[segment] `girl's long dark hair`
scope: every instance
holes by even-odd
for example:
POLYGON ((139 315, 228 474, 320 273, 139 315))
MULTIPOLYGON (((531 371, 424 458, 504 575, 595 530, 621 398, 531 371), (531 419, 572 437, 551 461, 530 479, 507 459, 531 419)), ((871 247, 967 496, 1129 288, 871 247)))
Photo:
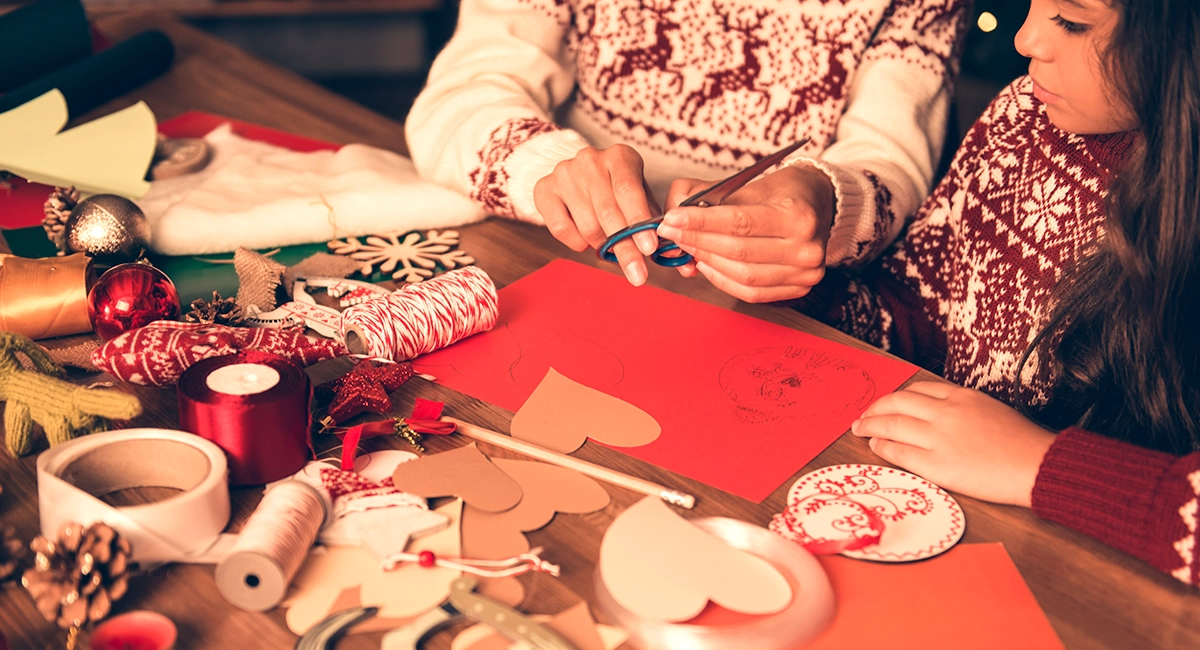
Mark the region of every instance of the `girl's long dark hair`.
POLYGON ((1104 241, 1061 279, 1053 294, 1049 322, 1028 349, 1021 365, 1039 348, 1050 352, 1037 357, 1055 366, 1057 381, 1049 404, 1034 416, 1052 426, 1076 424, 1093 431, 1148 447, 1180 454, 1200 450, 1200 232, 1200 3, 1196 0, 1112 0, 1122 17, 1103 56, 1110 79, 1136 115, 1140 138, 1131 157, 1116 174, 1107 199, 1104 241))

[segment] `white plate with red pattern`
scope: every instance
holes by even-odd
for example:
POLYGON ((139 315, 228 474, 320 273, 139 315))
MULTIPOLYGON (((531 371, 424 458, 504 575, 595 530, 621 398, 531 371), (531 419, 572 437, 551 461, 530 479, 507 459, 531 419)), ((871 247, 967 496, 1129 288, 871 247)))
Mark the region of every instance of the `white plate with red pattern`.
POLYGON ((785 511, 774 516, 769 526, 771 530, 818 553, 837 553, 854 558, 886 562, 905 562, 925 559, 949 550, 960 540, 965 530, 965 520, 961 507, 945 490, 921 477, 894 468, 861 464, 847 464, 821 468, 801 477, 790 488, 785 511))

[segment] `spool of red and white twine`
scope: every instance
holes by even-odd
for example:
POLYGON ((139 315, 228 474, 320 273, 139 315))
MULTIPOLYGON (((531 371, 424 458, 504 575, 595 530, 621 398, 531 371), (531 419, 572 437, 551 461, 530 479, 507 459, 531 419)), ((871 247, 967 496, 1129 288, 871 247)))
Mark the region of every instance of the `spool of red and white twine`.
POLYGON ((350 307, 342 313, 341 332, 350 352, 400 362, 448 346, 471 335, 491 329, 495 325, 498 315, 498 301, 495 286, 489 276, 478 267, 464 267, 447 273, 428 281, 408 286, 397 292, 350 307))

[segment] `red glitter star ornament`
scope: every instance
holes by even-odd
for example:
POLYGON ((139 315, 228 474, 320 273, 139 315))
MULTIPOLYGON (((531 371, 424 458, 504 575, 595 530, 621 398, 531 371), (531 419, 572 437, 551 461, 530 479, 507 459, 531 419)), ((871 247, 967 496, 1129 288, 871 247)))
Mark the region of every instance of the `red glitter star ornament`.
POLYGON ((387 413, 393 409, 388 393, 399 388, 415 374, 410 363, 388 363, 377 365, 369 361, 361 361, 345 375, 317 387, 318 396, 329 398, 328 416, 321 422, 327 425, 339 423, 364 412, 387 413))

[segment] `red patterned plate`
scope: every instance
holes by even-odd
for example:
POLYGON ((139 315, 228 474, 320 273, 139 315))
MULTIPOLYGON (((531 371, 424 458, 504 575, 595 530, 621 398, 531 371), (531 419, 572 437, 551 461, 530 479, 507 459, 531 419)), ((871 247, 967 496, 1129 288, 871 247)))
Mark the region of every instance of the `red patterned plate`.
POLYGON ((786 509, 771 520, 770 529, 787 538, 812 548, 828 548, 849 557, 886 562, 903 562, 919 560, 938 555, 954 546, 965 532, 965 519, 961 507, 945 490, 922 478, 899 469, 863 464, 850 464, 826 467, 802 476, 790 489, 786 509))

